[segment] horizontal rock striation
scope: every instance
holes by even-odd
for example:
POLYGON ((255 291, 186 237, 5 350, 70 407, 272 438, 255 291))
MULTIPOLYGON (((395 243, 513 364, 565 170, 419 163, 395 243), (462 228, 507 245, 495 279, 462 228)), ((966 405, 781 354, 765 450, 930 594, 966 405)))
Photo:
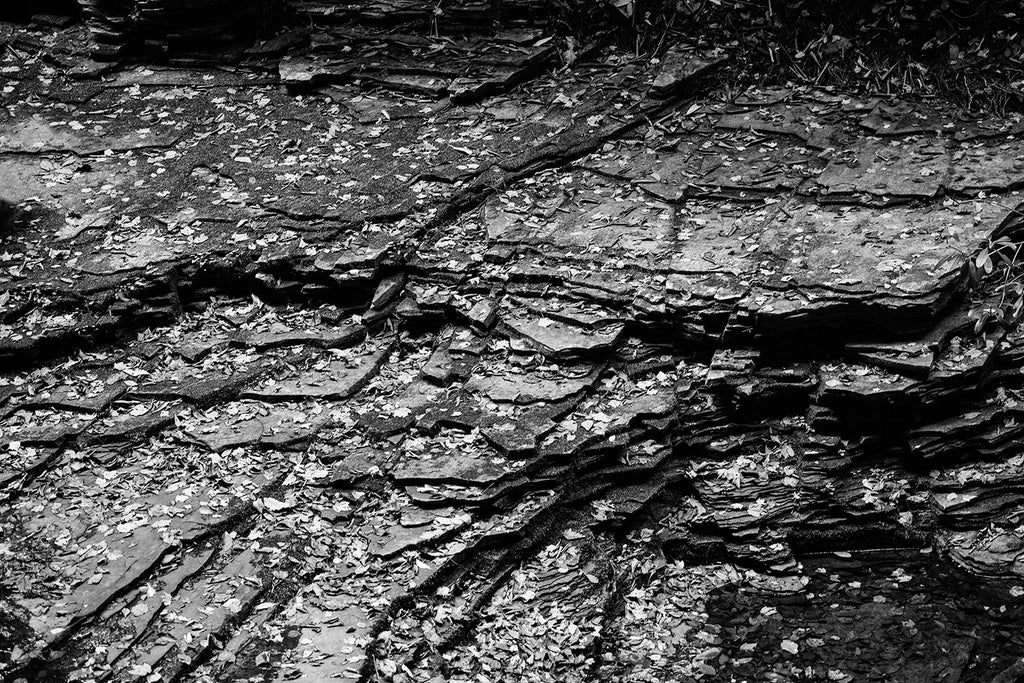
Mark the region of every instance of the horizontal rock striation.
POLYGON ((45 44, 51 61, 25 59, 25 44, 43 44, 42 29, 6 33, 7 124, 0 128, 0 186, 9 209, 0 244, 0 678, 56 681, 993 680, 1023 658, 1024 532, 1020 330, 975 329, 966 258, 995 235, 1020 243, 1019 119, 973 119, 940 104, 797 88, 724 94, 702 79, 722 57, 676 49, 662 62, 602 50, 555 74, 549 36, 527 29, 441 43, 338 17, 315 25, 309 46, 291 46, 250 68, 127 67, 90 80, 51 65, 85 57, 77 24, 45 44))

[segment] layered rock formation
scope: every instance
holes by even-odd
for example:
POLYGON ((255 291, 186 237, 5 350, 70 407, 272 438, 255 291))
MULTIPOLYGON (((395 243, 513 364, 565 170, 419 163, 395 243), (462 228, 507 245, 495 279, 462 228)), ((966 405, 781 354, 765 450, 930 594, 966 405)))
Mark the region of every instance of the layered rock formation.
POLYGON ((614 680, 991 680, 1023 657, 1024 535, 1021 525, 1020 332, 973 331, 965 256, 997 234, 1019 240, 1019 118, 973 119, 937 103, 792 89, 721 93, 702 80, 719 56, 676 51, 658 63, 608 50, 555 73, 545 34, 493 33, 440 44, 352 24, 324 27, 318 39, 254 70, 136 67, 81 81, 54 65, 76 55, 75 26, 49 41, 24 30, 5 32, 8 118, 0 136, 0 178, 14 218, 0 238, 1 485, 7 502, 0 526, 0 675, 15 680, 614 680), (51 61, 25 58, 28 43, 49 51, 51 61))

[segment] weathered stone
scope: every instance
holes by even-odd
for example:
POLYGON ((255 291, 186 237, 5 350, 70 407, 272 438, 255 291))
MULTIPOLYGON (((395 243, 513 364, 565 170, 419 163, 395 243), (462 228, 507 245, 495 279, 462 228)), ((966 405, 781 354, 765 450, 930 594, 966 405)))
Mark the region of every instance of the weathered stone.
POLYGON ((690 186, 707 190, 748 191, 767 191, 792 190, 800 186, 805 179, 817 175, 821 168, 815 154, 803 147, 784 144, 774 140, 758 144, 746 145, 744 140, 724 140, 713 148, 714 154, 702 146, 699 155, 687 154, 685 161, 676 162, 670 158, 663 161, 667 167, 682 170, 681 174, 672 173, 668 176, 660 174, 661 164, 655 167, 655 172, 662 176, 661 183, 679 182, 682 188, 690 186))
POLYGON ((363 387, 377 372, 387 359, 393 348, 392 343, 382 343, 360 354, 348 354, 348 358, 331 360, 332 356, 321 358, 313 362, 308 370, 301 371, 295 378, 285 378, 268 383, 262 387, 244 392, 241 397, 267 401, 292 401, 308 399, 337 400, 347 398, 363 387))
POLYGON ((365 330, 360 326, 353 324, 345 324, 337 326, 325 326, 308 329, 290 329, 265 331, 242 334, 235 338, 235 343, 251 346, 261 350, 272 348, 300 345, 305 345, 329 348, 345 348, 357 342, 365 336, 365 330))
POLYGON ((367 412, 359 415, 359 421, 377 434, 387 435, 403 431, 411 426, 427 412, 432 403, 440 398, 443 390, 437 386, 421 380, 411 382, 398 396, 389 401, 378 411, 367 412))
MULTIPOLYGON (((7 204, 0 207, 0 486, 6 505, 0 538, 0 678, 139 680, 343 679, 743 680, 990 680, 1024 655, 1016 624, 1022 608, 1021 331, 991 324, 976 333, 971 309, 997 301, 996 275, 974 292, 964 263, 986 239, 1019 241, 1016 116, 969 118, 937 97, 922 102, 799 86, 699 93, 700 56, 676 44, 658 64, 611 47, 544 38, 535 0, 510 0, 499 9, 518 28, 490 32, 491 2, 453 0, 441 12, 414 0, 340 4, 301 0, 312 27, 252 49, 245 67, 115 66, 103 81, 66 88, 67 67, 85 55, 81 25, 0 26, 9 130, 0 176, 7 204), (267 77, 260 56, 285 50, 278 77, 267 77), (434 17, 438 31, 397 33, 403 20, 426 26, 434 17), (560 49, 568 68, 545 71, 560 49)), ((102 36, 114 57, 134 19, 102 36)))
POLYGON ((364 445, 338 451, 334 451, 323 458, 333 460, 330 473, 324 484, 343 486, 352 485, 369 476, 382 475, 390 460, 394 459, 393 454, 389 454, 379 449, 364 445))
POLYGON ((100 412, 106 409, 127 390, 124 374, 101 370, 82 373, 81 375, 65 377, 62 381, 50 387, 39 388, 30 396, 18 402, 19 406, 44 408, 49 407, 64 410, 77 410, 87 412, 100 412))
POLYGON ((1016 140, 994 144, 962 146, 954 152, 951 174, 947 187, 954 192, 973 193, 984 191, 1005 191, 1018 188, 1024 180, 1024 143, 1016 140))
POLYGON ((387 558, 427 543, 435 543, 440 539, 450 536, 469 524, 471 518, 469 514, 449 508, 435 508, 430 510, 427 518, 413 525, 399 523, 383 529, 376 528, 368 532, 369 552, 374 555, 387 558))
POLYGON ((326 416, 313 414, 284 405, 264 406, 257 404, 241 404, 245 412, 230 420, 223 419, 214 424, 208 424, 188 428, 185 434, 194 442, 204 445, 212 451, 218 452, 231 448, 259 445, 278 448, 287 448, 307 441, 313 437, 326 421, 326 416))
POLYGON ((726 60, 723 55, 708 55, 696 54, 689 50, 681 48, 671 48, 662 58, 662 62, 659 72, 652 85, 652 90, 657 96, 666 97, 675 94, 691 84, 696 80, 705 76, 719 68, 726 60))
POLYGON ((211 405, 236 398, 243 387, 255 381, 266 372, 266 368, 256 368, 229 375, 199 377, 189 377, 182 379, 170 379, 144 384, 132 390, 130 395, 136 398, 150 398, 166 400, 182 399, 201 406, 211 405))
POLYGON ((0 152, 11 153, 33 153, 72 152, 80 155, 101 154, 106 150, 121 151, 148 148, 166 147, 175 143, 182 136, 179 129, 158 129, 147 128, 134 131, 107 133, 93 129, 76 128, 72 126, 58 125, 40 118, 32 118, 13 126, 0 136, 0 152))
POLYGON ((940 141, 924 138, 890 141, 873 140, 869 138, 849 150, 842 156, 830 162, 817 178, 817 183, 823 191, 831 195, 844 194, 869 194, 883 197, 934 198, 948 180, 950 171, 950 152, 948 147, 940 141))
POLYGON ((548 318, 520 317, 504 316, 502 320, 502 327, 508 331, 513 339, 525 342, 527 348, 534 348, 555 360, 569 360, 589 356, 610 348, 624 331, 623 323, 611 323, 596 330, 590 330, 548 318))
POLYGON ((136 403, 129 408, 96 421, 82 434, 78 438, 79 443, 86 446, 119 442, 136 443, 174 423, 176 417, 183 409, 180 404, 163 402, 136 403))
POLYGON ((396 275, 382 280, 378 286, 370 303, 370 308, 380 310, 400 293, 404 285, 404 275, 396 275))
POLYGON ((820 107, 810 106, 802 104, 784 104, 764 107, 741 112, 725 114, 715 123, 719 128, 790 136, 798 138, 811 148, 822 149, 828 147, 832 137, 837 132, 834 124, 821 116, 820 107))
POLYGON ((125 617, 118 620, 118 626, 126 631, 121 640, 109 646, 106 653, 106 661, 112 666, 128 651, 153 623, 162 608, 165 595, 172 596, 176 594, 183 584, 203 569, 216 552, 212 548, 205 551, 187 554, 176 568, 160 576, 153 588, 159 588, 160 592, 147 593, 136 596, 127 596, 115 601, 106 608, 101 618, 106 619, 114 619, 119 612, 125 617))
POLYGON ((170 601, 148 642, 144 640, 141 647, 130 654, 119 668, 121 677, 132 677, 131 671, 160 669, 170 676, 183 671, 187 663, 202 656, 214 646, 217 636, 222 636, 232 624, 243 618, 254 606, 266 587, 260 576, 260 561, 254 546, 243 550, 221 567, 217 575, 208 571, 170 601), (193 624, 201 624, 199 634, 191 634, 193 624), (217 581, 218 576, 224 577, 227 581, 217 581))
POLYGON ((355 69, 355 65, 348 63, 333 63, 301 58, 284 58, 279 65, 279 74, 283 84, 293 86, 311 86, 319 83, 344 82, 355 69))
POLYGON ((37 447, 18 444, 15 448, 9 441, 6 451, 0 457, 0 490, 8 489, 30 478, 44 470, 51 464, 60 452, 58 448, 48 447, 37 447))
POLYGON ((63 445, 67 440, 76 436, 89 427, 96 418, 86 417, 77 412, 70 412, 50 410, 13 412, 3 420, 4 428, 3 438, 10 448, 10 444, 33 446, 58 447, 63 445))
POLYGON ((482 299, 474 304, 467 312, 466 315, 470 322, 478 327, 486 330, 491 327, 497 318, 498 310, 498 305, 494 302, 488 299, 482 299))
POLYGON ((480 453, 469 453, 454 451, 430 453, 418 458, 407 457, 401 459, 390 471, 396 481, 403 484, 422 483, 449 484, 479 486, 486 486, 494 483, 508 474, 510 470, 496 454, 485 451, 480 453))
POLYGON ((539 401, 560 401, 576 394, 593 384, 597 374, 585 366, 571 374, 551 373, 528 373, 521 375, 475 375, 465 385, 466 389, 482 394, 495 401, 513 403, 533 403, 539 401))
POLYGON ((301 625, 305 634, 304 651, 309 651, 315 657, 304 657, 284 665, 277 681, 281 682, 299 679, 313 683, 356 683, 359 679, 365 654, 362 645, 370 640, 370 616, 357 605, 338 605, 336 609, 328 610, 306 608, 301 625))

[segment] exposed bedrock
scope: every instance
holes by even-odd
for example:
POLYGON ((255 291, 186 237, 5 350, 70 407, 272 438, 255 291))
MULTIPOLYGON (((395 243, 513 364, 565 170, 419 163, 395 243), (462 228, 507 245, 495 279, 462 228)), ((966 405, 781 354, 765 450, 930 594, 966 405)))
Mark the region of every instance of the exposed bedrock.
POLYGON ((966 259, 993 236, 1020 243, 1020 119, 971 118, 942 104, 800 89, 718 92, 704 79, 719 57, 676 50, 660 63, 600 49, 557 72, 543 31, 474 32, 442 44, 395 35, 382 26, 339 22, 251 68, 125 67, 91 79, 69 74, 81 27, 3 33, 6 110, 0 132, 0 186, 7 208, 0 248, 0 679, 66 681, 470 681, 989 680, 1013 675, 1024 652, 1020 627, 1024 598, 1024 342, 1019 331, 975 329, 966 259), (29 44, 54 58, 27 59, 29 44))

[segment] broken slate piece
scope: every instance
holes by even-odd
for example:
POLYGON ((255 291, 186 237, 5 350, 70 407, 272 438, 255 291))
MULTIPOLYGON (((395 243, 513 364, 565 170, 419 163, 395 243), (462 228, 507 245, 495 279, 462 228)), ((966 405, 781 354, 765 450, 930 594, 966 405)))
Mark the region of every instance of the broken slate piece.
POLYGON ((297 345, 306 345, 327 348, 343 348, 354 344, 365 336, 365 331, 361 326, 349 323, 338 326, 320 326, 309 329, 283 330, 273 330, 265 332, 251 333, 243 333, 236 338, 236 343, 254 347, 260 350, 297 345))
POLYGON ((522 342, 555 360, 567 360, 589 356, 610 349, 620 337, 625 327, 624 323, 610 323, 595 329, 591 330, 548 318, 509 317, 504 320, 502 325, 514 340, 522 342))
POLYGON ((285 86, 296 87, 311 86, 332 83, 340 83, 347 80, 355 67, 349 63, 326 62, 305 58, 284 58, 279 65, 279 73, 281 81, 285 86))
POLYGON ((480 329, 486 330, 492 326, 497 317, 498 307, 496 303, 490 299, 482 299, 474 304, 466 314, 471 324, 480 329))
POLYGON ((554 373, 533 372, 524 375, 506 374, 475 376, 467 382, 466 389, 486 396, 492 400, 498 402, 525 404, 541 401, 559 401, 577 394, 594 383, 596 376, 595 372, 572 376, 565 376, 554 373))
POLYGON ((685 48, 673 47, 661 58, 662 66, 651 88, 653 94, 660 97, 667 97, 675 94, 696 80, 709 74, 719 68, 726 60, 725 55, 711 55, 705 56, 686 51, 685 48))
POLYGON ((336 360, 321 360, 297 376, 267 383, 262 388, 246 391, 242 397, 268 401, 289 401, 310 399, 339 400, 353 395, 368 383, 386 361, 392 350, 394 344, 387 344, 377 350, 352 358, 343 358, 336 360))
POLYGON ((438 450, 419 457, 406 456, 390 471, 396 482, 407 484, 419 483, 438 484, 444 483, 460 485, 485 486, 493 484, 508 474, 511 470, 505 466, 504 459, 496 456, 494 452, 462 452, 454 450, 442 451, 438 450))
POLYGON ((377 310, 381 310, 396 297, 403 290, 405 278, 401 273, 382 279, 375 292, 371 302, 371 308, 377 310))
POLYGON ((265 412, 261 410, 258 414, 232 422, 222 416, 212 424, 197 426, 183 432, 192 441, 207 447, 212 451, 219 452, 229 448, 252 446, 263 446, 281 448, 287 448, 304 442, 316 434, 327 420, 325 415, 317 415, 285 406, 274 406, 265 412))

